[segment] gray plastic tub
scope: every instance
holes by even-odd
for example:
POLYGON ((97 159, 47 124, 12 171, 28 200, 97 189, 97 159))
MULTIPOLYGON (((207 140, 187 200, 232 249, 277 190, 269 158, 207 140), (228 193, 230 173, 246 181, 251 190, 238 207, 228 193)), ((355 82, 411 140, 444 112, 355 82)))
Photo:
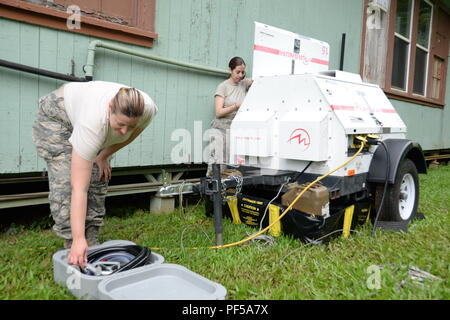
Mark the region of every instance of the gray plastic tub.
POLYGON ((224 300, 227 292, 223 286, 208 279, 182 266, 174 264, 160 264, 158 265, 149 265, 126 273, 122 273, 103 281, 99 284, 98 289, 100 299, 109 300, 224 300))
MULTIPOLYGON (((53 255, 54 278, 55 282, 67 287, 74 296, 83 299, 128 300, 224 300, 227 292, 223 286, 208 279, 182 266, 174 264, 164 264, 164 257, 151 251, 151 258, 152 263, 141 267, 107 276, 93 276, 82 273, 78 267, 71 266, 67 262, 68 250, 60 250, 53 255)), ((113 240, 90 248, 89 251, 104 247, 134 245, 134 242, 119 240, 113 240)))
MULTIPOLYGON (((53 265, 54 279, 56 283, 66 286, 73 295, 81 299, 98 299, 98 285, 100 282, 112 277, 117 275, 113 274, 109 276, 95 276, 87 275, 79 271, 79 268, 68 264, 67 259, 70 250, 62 250, 57 252, 53 256, 53 265)), ((104 247, 134 245, 134 242, 122 240, 112 240, 97 246, 93 246, 89 248, 89 251, 104 247)), ((151 251, 150 261, 153 263, 148 266, 162 264, 164 261, 164 257, 151 251)), ((118 274, 125 274, 145 267, 146 266, 123 272, 118 274)))

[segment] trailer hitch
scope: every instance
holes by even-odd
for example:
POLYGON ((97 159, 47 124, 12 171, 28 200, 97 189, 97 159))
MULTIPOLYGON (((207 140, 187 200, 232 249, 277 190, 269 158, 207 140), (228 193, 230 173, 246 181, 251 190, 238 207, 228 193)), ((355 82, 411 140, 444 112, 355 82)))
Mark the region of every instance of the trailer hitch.
POLYGON ((298 172, 277 170, 272 175, 261 175, 254 172, 248 176, 237 177, 233 176, 226 178, 221 178, 220 164, 212 164, 212 176, 200 178, 200 183, 182 183, 165 186, 160 188, 156 195, 159 197, 171 197, 183 194, 202 194, 210 197, 213 204, 213 215, 216 238, 215 245, 219 246, 223 245, 223 226, 222 222, 223 216, 222 210, 226 195, 225 190, 231 188, 235 188, 238 193, 244 185, 257 185, 278 186, 286 183, 290 181, 296 176, 298 177, 298 172))

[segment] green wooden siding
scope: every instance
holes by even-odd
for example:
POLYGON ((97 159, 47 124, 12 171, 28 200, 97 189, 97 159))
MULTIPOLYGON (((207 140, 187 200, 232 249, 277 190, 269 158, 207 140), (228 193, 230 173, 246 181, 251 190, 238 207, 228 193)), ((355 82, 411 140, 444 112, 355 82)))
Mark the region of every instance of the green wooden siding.
POLYGON ((391 101, 401 117, 406 124, 408 129, 407 136, 408 139, 419 142, 424 150, 429 150, 446 149, 450 148, 450 111, 448 106, 450 89, 449 83, 450 81, 447 81, 447 89, 446 106, 443 110, 438 108, 433 108, 425 106, 413 104, 401 101, 391 100, 391 101))
MULTIPOLYGON (((362 0, 194 0, 159 0, 157 4, 155 29, 159 36, 151 49, 126 44, 122 45, 162 56, 187 62, 225 69, 230 58, 238 54, 246 60, 248 72, 252 70, 252 49, 254 33, 254 20, 328 42, 331 47, 330 69, 338 69, 342 32, 347 34, 345 62, 345 71, 359 72, 363 6, 362 0)), ((97 49, 95 61, 94 79, 119 82, 145 90, 154 100, 161 111, 148 129, 129 146, 118 152, 113 163, 114 167, 126 167, 171 164, 170 153, 176 142, 171 141, 171 134, 175 128, 187 128, 194 136, 194 121, 200 121, 204 130, 208 128, 214 113, 213 94, 217 84, 224 80, 219 76, 198 72, 130 56, 105 49, 97 49)), ((46 165, 37 156, 31 138, 31 128, 37 109, 37 98, 59 87, 64 82, 6 69, 0 69, 0 173, 20 173, 42 171, 46 165)), ((84 77, 82 67, 86 62, 88 44, 95 38, 28 24, 0 18, 0 58, 11 61, 67 74, 71 73, 71 59, 75 64, 75 76, 84 77)), ((449 148, 449 111, 411 105, 394 101, 395 105, 408 125, 410 136, 421 143, 425 149, 436 148, 449 148), (433 128, 433 134, 428 134, 429 128, 433 128)))

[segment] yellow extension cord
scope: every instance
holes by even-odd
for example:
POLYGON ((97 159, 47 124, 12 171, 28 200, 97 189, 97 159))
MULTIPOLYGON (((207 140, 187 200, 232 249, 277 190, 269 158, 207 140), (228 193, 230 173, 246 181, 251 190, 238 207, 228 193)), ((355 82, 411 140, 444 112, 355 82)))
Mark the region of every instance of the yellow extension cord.
MULTIPOLYGON (((309 184, 303 190, 286 209, 280 216, 265 228, 254 234, 246 238, 239 241, 223 245, 204 247, 202 248, 213 249, 218 249, 227 248, 239 245, 249 241, 264 233, 269 230, 272 226, 283 218, 293 207, 298 200, 302 197, 305 192, 315 184, 343 167, 355 159, 363 150, 366 144, 367 140, 363 137, 356 137, 361 141, 361 145, 358 151, 354 155, 339 166, 338 167, 319 177, 315 180, 309 184)), ((165 248, 150 248, 153 250, 161 250, 165 248)), ((196 250, 201 248, 183 248, 185 249, 196 250)))

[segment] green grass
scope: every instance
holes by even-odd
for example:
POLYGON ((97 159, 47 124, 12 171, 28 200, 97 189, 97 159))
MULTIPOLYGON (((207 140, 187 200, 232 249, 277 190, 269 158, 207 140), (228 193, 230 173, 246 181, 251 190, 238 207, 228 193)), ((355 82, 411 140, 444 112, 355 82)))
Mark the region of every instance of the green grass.
MULTIPOLYGON (((425 214, 427 219, 411 223, 408 233, 377 231, 376 237, 371 237, 371 224, 360 227, 349 239, 335 238, 327 245, 307 246, 296 240, 285 237, 278 238, 273 246, 264 246, 260 244, 247 245, 217 250, 206 248, 214 243, 215 235, 212 221, 204 216, 203 205, 193 206, 165 215, 155 215, 140 209, 134 209, 108 216, 100 239, 126 239, 153 248, 162 248, 154 251, 165 257, 165 262, 179 264, 227 287, 227 299, 381 299, 450 299, 449 285, 450 199, 450 166, 443 166, 438 169, 430 169, 428 175, 421 175, 420 211, 425 214), (418 283, 408 277, 408 270, 412 265, 441 278, 418 283), (368 289, 367 282, 369 277, 368 268, 373 265, 381 265, 380 276, 381 284, 379 289, 368 289), (192 247, 201 247, 196 250, 188 249, 192 247)), ((68 290, 53 283, 51 256, 63 243, 43 224, 36 223, 28 227, 13 225, 0 236, 0 299, 75 299, 68 290)), ((232 224, 224 220, 224 244, 237 241, 256 231, 250 227, 232 224)))

